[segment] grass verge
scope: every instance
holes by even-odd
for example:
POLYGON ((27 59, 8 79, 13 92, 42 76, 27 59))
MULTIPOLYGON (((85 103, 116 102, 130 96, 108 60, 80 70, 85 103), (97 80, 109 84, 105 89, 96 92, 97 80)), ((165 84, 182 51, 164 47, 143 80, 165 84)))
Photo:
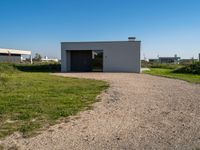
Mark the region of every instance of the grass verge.
POLYGON ((175 73, 174 74, 173 69, 167 69, 155 68, 151 68, 150 71, 144 71, 144 73, 152 75, 160 76, 165 77, 178 79, 183 80, 194 83, 200 83, 200 75, 190 74, 179 73, 175 73))
POLYGON ((50 75, 47 73, 26 73, 18 71, 13 73, 7 73, 5 79, 2 76, 2 82, 6 80, 5 84, 0 84, 0 138, 2 138, 13 133, 13 132, 18 131, 22 132, 24 136, 32 135, 37 132, 39 128, 55 124, 57 120, 73 115, 82 110, 89 108, 96 100, 96 96, 100 94, 104 90, 108 87, 107 83, 103 81, 90 80, 86 79, 67 78, 50 75))

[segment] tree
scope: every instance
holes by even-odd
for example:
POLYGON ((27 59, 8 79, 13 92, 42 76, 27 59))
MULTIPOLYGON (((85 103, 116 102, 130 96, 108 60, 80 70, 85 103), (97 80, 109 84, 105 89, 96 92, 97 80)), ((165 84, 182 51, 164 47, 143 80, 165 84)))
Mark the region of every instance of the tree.
POLYGON ((41 61, 42 57, 39 53, 36 53, 34 58, 32 59, 35 61, 41 61))

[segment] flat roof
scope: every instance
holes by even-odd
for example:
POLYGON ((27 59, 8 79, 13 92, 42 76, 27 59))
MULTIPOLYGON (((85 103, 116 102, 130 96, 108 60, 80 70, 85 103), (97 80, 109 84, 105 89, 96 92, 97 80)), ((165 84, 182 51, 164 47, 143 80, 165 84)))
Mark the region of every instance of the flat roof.
POLYGON ((159 57, 159 59, 180 59, 180 57, 159 57))
POLYGON ((20 50, 14 49, 10 49, 0 48, 0 53, 7 54, 14 54, 27 55, 31 55, 31 51, 20 50))
POLYGON ((113 43, 126 42, 142 42, 138 40, 134 40, 136 41, 85 41, 71 42, 61 42, 61 44, 68 43, 113 43))

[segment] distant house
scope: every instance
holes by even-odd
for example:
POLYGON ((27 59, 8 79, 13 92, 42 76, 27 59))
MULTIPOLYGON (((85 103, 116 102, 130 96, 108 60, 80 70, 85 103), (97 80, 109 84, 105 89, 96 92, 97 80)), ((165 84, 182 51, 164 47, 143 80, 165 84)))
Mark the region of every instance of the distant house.
POLYGON ((159 57, 159 59, 158 59, 160 63, 168 63, 175 64, 179 64, 179 62, 181 58, 179 56, 178 58, 176 54, 174 57, 159 57))
POLYGON ((40 60, 43 62, 57 62, 60 61, 56 58, 49 58, 46 56, 40 60))
POLYGON ((22 55, 29 55, 30 57, 30 62, 32 63, 31 51, 20 50, 12 49, 8 49, 0 48, 0 62, 8 62, 15 63, 19 63, 23 61, 23 59, 22 55))

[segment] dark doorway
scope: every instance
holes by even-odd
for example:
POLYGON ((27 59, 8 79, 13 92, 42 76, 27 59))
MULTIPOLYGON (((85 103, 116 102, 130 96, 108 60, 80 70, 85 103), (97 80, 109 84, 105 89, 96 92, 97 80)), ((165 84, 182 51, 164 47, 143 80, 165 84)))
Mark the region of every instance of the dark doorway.
POLYGON ((78 72, 87 72, 92 71, 92 51, 88 50, 83 50, 79 51, 71 51, 71 71, 78 72))

